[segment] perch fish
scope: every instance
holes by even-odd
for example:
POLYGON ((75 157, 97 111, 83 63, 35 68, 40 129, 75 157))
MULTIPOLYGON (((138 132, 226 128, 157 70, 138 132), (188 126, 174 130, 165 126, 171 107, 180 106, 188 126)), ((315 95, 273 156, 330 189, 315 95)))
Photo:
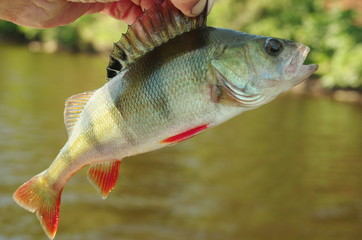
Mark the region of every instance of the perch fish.
POLYGON ((317 70, 317 65, 302 65, 310 49, 302 44, 287 40, 270 37, 253 35, 228 29, 206 27, 206 10, 200 16, 191 18, 183 15, 169 0, 154 5, 135 21, 115 45, 107 68, 107 82, 101 88, 70 97, 65 104, 64 119, 69 138, 49 168, 34 177, 18 188, 13 197, 20 206, 36 214, 49 238, 54 239, 58 227, 60 202, 62 189, 70 177, 85 166, 89 166, 88 178, 104 199, 114 187, 118 176, 121 159, 175 144, 218 125, 236 115, 248 110, 254 109, 271 101, 279 94, 298 84, 317 70))

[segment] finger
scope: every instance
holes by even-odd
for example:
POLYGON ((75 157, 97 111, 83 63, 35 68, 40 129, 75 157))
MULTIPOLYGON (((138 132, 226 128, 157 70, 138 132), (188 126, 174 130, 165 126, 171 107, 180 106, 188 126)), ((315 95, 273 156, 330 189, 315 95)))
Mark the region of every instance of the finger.
POLYGON ((87 3, 106 3, 115 2, 119 0, 67 0, 68 2, 72 2, 87 3))
MULTIPOLYGON (((152 4, 156 1, 154 0, 128 0, 136 5, 141 7, 143 9, 141 10, 148 9, 154 5, 152 4)), ((90 3, 108 3, 120 1, 121 0, 68 0, 66 1, 73 2, 90 3)))
MULTIPOLYGON (((99 0, 67 0, 70 1, 77 1, 88 2, 97 1, 98 3, 93 4, 86 14, 96 13, 101 11, 103 13, 125 22, 128 24, 132 24, 137 18, 137 17, 141 15, 145 9, 151 8, 156 0, 99 0), (109 3, 100 3, 101 2, 107 2, 109 3)), ((207 0, 171 0, 176 7, 182 11, 188 16, 196 16, 200 14, 205 7, 207 0)), ((208 0, 208 12, 210 11, 213 4, 215 0, 208 0)))
POLYGON ((49 28, 68 24, 74 21, 78 18, 84 14, 93 7, 93 4, 87 4, 70 2, 62 1, 56 1, 38 0, 35 5, 32 1, 4 1, 4 3, 9 3, 8 7, 5 4, 5 10, 7 10, 3 16, 0 6, 0 18, 7 20, 19 25, 37 28, 49 28))
MULTIPOLYGON (((141 15, 145 9, 148 9, 152 7, 155 1, 156 0, 119 0, 116 2, 112 2, 107 4, 105 8, 101 11, 104 13, 113 17, 117 19, 122 20, 128 24, 132 24, 137 18, 137 17, 141 15)), ((92 1, 94 0, 89 0, 92 1)), ((105 1, 107 0, 102 0, 105 1)))
POLYGON ((156 0, 131 0, 132 2, 138 6, 140 6, 143 11, 146 9, 148 9, 152 7, 155 1, 156 0))
POLYGON ((208 3, 207 10, 207 14, 210 14, 212 8, 214 4, 214 0, 208 0, 207 5, 208 3))
POLYGON ((106 5, 102 12, 103 13, 125 22, 128 24, 132 24, 137 18, 143 12, 140 6, 135 5, 135 4, 128 0, 121 0, 116 2, 106 3, 106 5))
MULTIPOLYGON (((175 7, 176 7, 182 11, 185 15, 192 17, 197 16, 202 13, 202 12, 205 8, 205 7, 207 0, 171 0, 175 7)), ((214 0, 209 0, 208 3, 208 13, 209 13, 214 2, 214 0)))

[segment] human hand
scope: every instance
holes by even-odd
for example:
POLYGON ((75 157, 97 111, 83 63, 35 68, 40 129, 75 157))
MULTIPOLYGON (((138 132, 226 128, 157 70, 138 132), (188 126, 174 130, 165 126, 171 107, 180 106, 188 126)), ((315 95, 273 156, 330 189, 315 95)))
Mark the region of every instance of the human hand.
MULTIPOLYGON (((101 12, 117 19, 122 20, 128 24, 132 24, 141 13, 146 9, 150 8, 156 0, 72 0, 0 0, 0 18, 14 23, 19 25, 37 28, 48 28, 70 24, 83 15, 101 12)), ((203 10, 207 1, 208 0, 171 0, 171 2, 187 16, 198 16, 203 10)), ((208 13, 213 5, 214 0, 209 0, 208 13)))

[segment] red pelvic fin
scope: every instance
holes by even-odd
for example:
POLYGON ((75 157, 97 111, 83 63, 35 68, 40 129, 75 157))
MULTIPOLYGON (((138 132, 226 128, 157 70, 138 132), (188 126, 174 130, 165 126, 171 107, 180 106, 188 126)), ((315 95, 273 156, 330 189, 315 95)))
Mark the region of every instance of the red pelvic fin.
POLYGON ((52 188, 48 185, 46 181, 43 177, 43 173, 35 176, 30 180, 17 189, 13 196, 14 199, 19 205, 28 210, 35 213, 41 224, 45 232, 50 239, 54 238, 58 227, 59 217, 59 212, 60 200, 62 189, 57 191, 52 188))
POLYGON ((170 137, 163 140, 161 143, 177 143, 188 139, 194 136, 203 130, 205 130, 206 129, 208 125, 207 124, 205 125, 199 126, 195 128, 188 130, 184 132, 170 137))
POLYGON ((88 171, 88 179, 95 187, 102 197, 104 199, 106 198, 108 194, 114 187, 116 183, 118 177, 119 169, 121 161, 120 160, 116 160, 110 162, 94 164, 91 165, 88 171))

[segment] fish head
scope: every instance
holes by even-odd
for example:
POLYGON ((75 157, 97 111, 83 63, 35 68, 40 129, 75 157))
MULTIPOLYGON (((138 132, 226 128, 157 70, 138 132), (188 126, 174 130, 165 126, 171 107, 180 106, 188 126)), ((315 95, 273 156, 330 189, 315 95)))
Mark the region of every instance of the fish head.
POLYGON ((221 53, 210 62, 216 71, 217 77, 222 86, 233 99, 242 103, 250 102, 250 105, 261 105, 273 99, 279 94, 297 85, 314 73, 318 68, 317 64, 307 65, 303 64, 310 50, 310 48, 302 44, 288 40, 276 38, 259 36, 255 36, 245 41, 234 42, 229 45, 225 45, 221 53))

